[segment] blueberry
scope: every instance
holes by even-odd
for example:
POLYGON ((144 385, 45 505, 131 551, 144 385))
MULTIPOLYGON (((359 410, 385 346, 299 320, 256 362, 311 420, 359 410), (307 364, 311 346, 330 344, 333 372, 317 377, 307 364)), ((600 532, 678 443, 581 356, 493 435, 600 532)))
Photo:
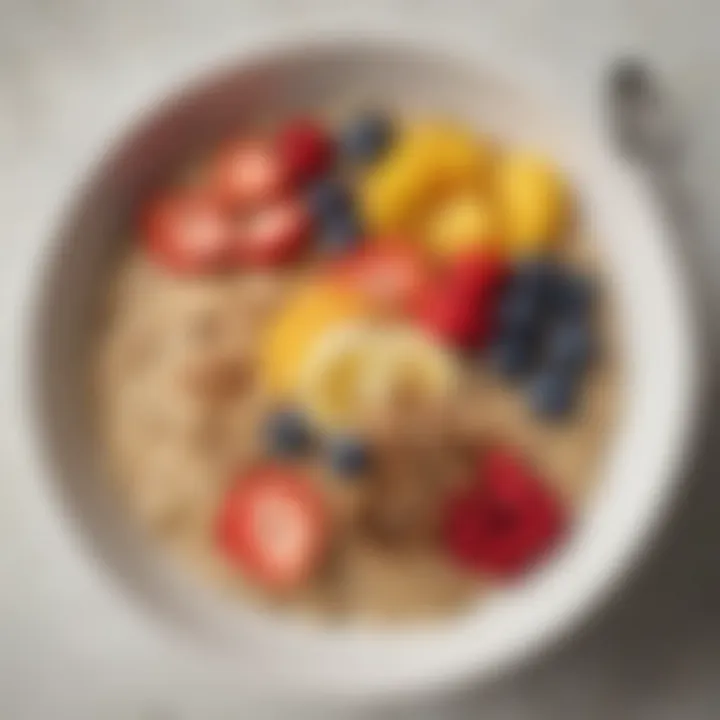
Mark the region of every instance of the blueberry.
POLYGON ((340 146, 342 154, 351 161, 358 162, 370 162, 379 158, 389 146, 393 136, 393 124, 385 115, 367 114, 357 118, 346 126, 341 133, 340 146))
POLYGON ((575 384, 572 375, 553 368, 549 369, 545 368, 533 380, 530 387, 530 403, 534 412, 541 417, 552 420, 558 420, 564 418, 573 409, 575 398, 575 384))
POLYGON ((341 254, 352 249, 360 242, 362 235, 362 230, 355 216, 351 212, 344 215, 339 215, 326 223, 321 230, 321 249, 328 254, 341 254))
POLYGON ((341 437, 331 440, 328 450, 331 465, 333 470, 338 476, 347 477, 355 477, 366 471, 370 463, 370 459, 368 450, 365 444, 360 440, 350 437, 341 437))
POLYGON ((591 310, 595 299, 596 289, 590 278, 580 275, 566 273, 558 280, 554 297, 554 315, 562 317, 586 318, 591 310))
POLYGON ((327 222, 339 216, 343 216, 352 209, 352 199, 347 187, 337 180, 325 179, 314 184, 307 192, 307 203, 311 214, 315 220, 321 223, 327 222))
POLYGON ((495 371, 509 379, 513 379, 523 376, 531 369, 533 361, 532 347, 528 340, 525 336, 512 334, 504 334, 493 346, 490 351, 490 362, 495 371))
POLYGON ((559 269, 552 261, 545 259, 523 260, 518 266, 513 282, 515 288, 517 292, 530 295, 539 301, 544 300, 550 293, 559 273, 559 269))
POLYGON ((529 332, 537 322, 539 308, 531 294, 517 292, 516 288, 510 288, 503 296, 500 302, 499 313, 499 319, 500 325, 504 331, 512 332, 529 332))
POLYGON ((573 372, 582 370, 590 362, 593 351, 593 339, 590 327, 587 322, 571 318, 567 318, 560 321, 551 328, 547 342, 547 361, 555 370, 573 372))
POLYGON ((303 455, 307 453, 312 443, 312 434, 309 426, 304 416, 299 412, 292 410, 281 410, 275 412, 268 418, 265 430, 267 444, 271 453, 278 456, 289 457, 303 455))

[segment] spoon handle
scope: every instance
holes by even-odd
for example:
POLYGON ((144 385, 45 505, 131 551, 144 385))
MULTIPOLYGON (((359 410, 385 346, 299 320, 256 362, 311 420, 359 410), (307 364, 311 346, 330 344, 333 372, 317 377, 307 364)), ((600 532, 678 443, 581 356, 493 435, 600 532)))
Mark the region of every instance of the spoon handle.
POLYGON ((668 169, 677 164, 682 149, 679 140, 679 126, 669 99, 662 89, 654 74, 646 64, 638 60, 620 60, 610 68, 607 85, 611 125, 618 147, 631 159, 648 169, 652 167, 668 169))
POLYGON ((670 248, 676 262, 683 266, 693 281, 693 292, 690 298, 694 315, 702 332, 700 339, 708 353, 720 353, 720 336, 717 331, 717 321, 713 312, 714 307, 715 267, 694 246, 703 241, 704 234, 699 215, 692 196, 687 176, 685 144, 680 120, 668 95, 661 90, 660 85, 652 72, 643 62, 635 60, 623 60, 610 67, 606 87, 611 129, 618 150, 640 175, 655 198, 661 215, 668 225, 674 240, 670 248))
POLYGON ((607 81, 607 97, 610 114, 610 126, 616 145, 625 158, 639 170, 656 196, 666 216, 680 237, 687 236, 692 220, 687 192, 682 176, 684 151, 681 140, 680 123, 669 98, 663 91, 655 75, 644 62, 634 59, 619 60, 610 68, 607 81))

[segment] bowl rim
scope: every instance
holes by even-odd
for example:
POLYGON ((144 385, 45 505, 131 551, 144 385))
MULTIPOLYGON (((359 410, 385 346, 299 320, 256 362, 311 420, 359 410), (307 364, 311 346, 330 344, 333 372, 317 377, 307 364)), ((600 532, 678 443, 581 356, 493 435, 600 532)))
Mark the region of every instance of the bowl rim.
MULTIPOLYGON (((662 228, 658 233, 670 284, 666 289, 673 297, 673 304, 683 320, 680 326, 672 329, 683 341, 685 353, 682 363, 684 370, 684 416, 678 424, 671 461, 658 485, 659 491, 651 516, 636 534, 636 538, 615 561, 614 568, 571 617, 567 617, 556 626, 536 634, 529 646, 515 650, 515 660, 521 655, 524 661, 555 644, 564 637, 610 595, 613 578, 624 577, 636 567, 642 542, 657 537, 657 529, 665 518, 680 487, 679 470, 687 458, 693 436, 697 429, 695 421, 705 375, 698 350, 696 315, 690 306, 689 284, 678 263, 671 260, 673 245, 662 228)), ((113 143, 113 151, 120 147, 134 130, 154 116, 162 114, 164 104, 173 102, 221 74, 243 70, 267 61, 277 62, 290 60, 295 54, 310 51, 346 51, 348 42, 338 40, 329 42, 292 42, 238 58, 231 64, 218 67, 179 83, 160 107, 131 119, 113 143)), ((67 506, 67 501, 51 479, 53 469, 34 462, 36 478, 42 479, 45 494, 63 517, 63 526, 73 534, 83 535, 67 506)), ((423 56, 435 56, 437 52, 422 45, 402 44, 399 49, 396 41, 355 38, 351 49, 369 53, 384 50, 419 53, 423 56)), ((404 685, 396 680, 393 686, 359 684, 353 688, 334 687, 330 689, 359 694, 370 692, 377 695, 390 690, 396 696, 402 687, 416 694, 421 683, 419 679, 405 678, 404 685)), ((462 668, 455 668, 448 677, 426 677, 421 680, 426 689, 471 681, 479 671, 470 662, 462 668)), ((85 188, 83 183, 80 188, 72 188, 70 209, 45 239, 45 247, 62 234, 67 222, 83 204, 85 188)), ((478 68, 476 62, 468 63, 467 55, 455 53, 444 47, 440 49, 442 61, 460 62, 467 69, 488 73, 505 81, 504 74, 488 64, 478 68)), ((28 363, 33 367, 32 354, 35 342, 24 342, 20 354, 24 396, 31 397, 34 375, 28 372, 28 363)), ((27 426, 28 441, 36 458, 42 456, 37 423, 41 420, 33 416, 27 426)), ((47 269, 38 259, 33 265, 33 279, 26 284, 33 298, 39 297, 39 280, 47 269)), ((88 184, 103 169, 103 159, 81 174, 88 184)), ((33 318, 24 329, 32 334, 37 328, 39 309, 33 306, 27 317, 33 318)), ((511 658, 506 658, 492 671, 484 668, 483 676, 490 678, 513 663, 511 658)), ((655 200, 646 193, 642 200, 656 217, 660 214, 655 200)), ((87 537, 78 537, 75 546, 87 555, 87 537)))

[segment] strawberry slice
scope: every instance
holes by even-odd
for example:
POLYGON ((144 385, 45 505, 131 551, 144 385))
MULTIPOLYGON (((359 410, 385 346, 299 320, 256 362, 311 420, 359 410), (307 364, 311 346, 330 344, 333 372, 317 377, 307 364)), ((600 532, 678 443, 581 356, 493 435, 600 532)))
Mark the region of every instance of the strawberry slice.
POLYGON ((429 286, 431 279, 430 269, 418 253, 408 247, 389 246, 374 246, 358 252, 334 265, 331 270, 333 277, 340 282, 356 289, 379 307, 400 312, 409 312, 415 309, 422 296, 429 286))
POLYGON ((277 146, 281 157, 288 168, 292 179, 297 183, 305 183, 320 176, 330 169, 334 159, 335 149, 332 139, 326 130, 313 120, 304 118, 297 118, 286 124, 281 130, 277 138, 277 146))
POLYGON ((151 256, 168 269, 181 273, 193 274, 221 269, 227 260, 231 236, 231 223, 216 200, 206 194, 183 191, 156 199, 146 210, 141 220, 141 228, 147 248, 151 256))
POLYGON ((327 537, 327 517, 321 494, 304 476, 279 466, 263 466, 240 478, 226 496, 217 518, 216 538, 221 550, 228 559, 242 569, 249 578, 270 589, 285 590, 298 586, 309 577, 321 559, 327 537))
POLYGON ((232 256, 242 264, 250 266, 269 266, 282 264, 296 259, 306 247, 311 228, 311 221, 306 207, 297 199, 287 199, 262 208, 239 225, 235 232, 232 256))
POLYGON ((213 189, 222 201, 231 205, 245 207, 258 205, 276 199, 282 195, 288 184, 288 170, 276 150, 270 143, 259 140, 241 140, 231 142, 221 148, 211 169, 210 182, 213 189))
POLYGON ((471 570, 509 577, 523 572, 552 549, 565 530, 566 516, 558 500, 546 487, 539 476, 520 459, 503 448, 489 451, 480 466, 478 482, 451 500, 446 509, 444 528, 444 538, 447 551, 459 564, 471 570))

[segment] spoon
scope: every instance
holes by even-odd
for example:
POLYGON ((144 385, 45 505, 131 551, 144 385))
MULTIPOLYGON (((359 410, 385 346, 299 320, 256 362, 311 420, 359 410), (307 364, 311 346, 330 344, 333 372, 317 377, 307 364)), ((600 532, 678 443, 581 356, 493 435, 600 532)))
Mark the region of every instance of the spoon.
POLYGON ((698 326, 703 330, 699 338, 707 353, 720 351, 720 340, 711 329, 715 327, 715 320, 712 315, 713 301, 709 290, 715 283, 714 270, 704 262, 702 253, 693 251, 692 246, 702 235, 698 213, 690 193, 686 175, 686 144, 682 135, 681 122, 670 99, 649 67, 639 59, 623 59, 615 62, 610 68, 607 76, 606 89, 610 129, 617 149, 641 176, 656 199, 662 216, 668 224, 675 240, 670 249, 676 261, 685 267, 689 275, 697 279, 690 299, 698 326))
POLYGON ((623 156, 641 173, 658 200, 666 219, 672 226, 678 238, 684 238, 695 231, 693 217, 683 175, 684 148, 681 139, 680 122, 670 100, 652 71, 641 59, 627 58, 616 61, 610 68, 607 76, 606 89, 610 128, 615 144, 623 156))
POLYGON ((610 112, 611 128, 618 146, 628 159, 642 165, 644 169, 675 166, 681 153, 678 123, 669 100, 663 92, 657 79, 646 64, 636 59, 621 59, 612 65, 608 74, 607 88, 610 112))

